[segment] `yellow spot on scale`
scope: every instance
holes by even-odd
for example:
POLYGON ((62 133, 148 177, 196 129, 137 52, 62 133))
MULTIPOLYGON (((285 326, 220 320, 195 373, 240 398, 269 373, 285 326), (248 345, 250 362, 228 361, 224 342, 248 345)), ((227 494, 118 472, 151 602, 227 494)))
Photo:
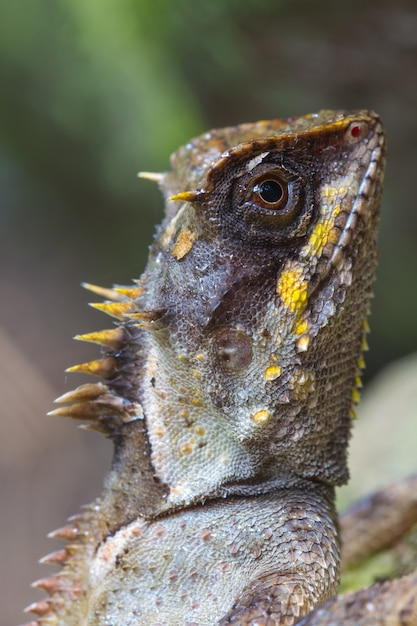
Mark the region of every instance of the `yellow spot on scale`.
POLYGON ((337 200, 347 194, 347 189, 344 185, 339 187, 326 185, 321 188, 321 215, 319 221, 314 227, 307 243, 302 252, 303 256, 311 255, 314 256, 320 256, 327 243, 336 244, 339 238, 339 231, 334 228, 335 219, 339 214, 341 210, 341 204, 337 200))
POLYGON ((307 305, 307 289, 308 283, 303 280, 303 268, 296 268, 283 271, 279 277, 277 283, 277 291, 285 305, 292 311, 301 314, 305 309, 307 305))
POLYGON ((323 249, 326 244, 328 239, 328 235, 331 228, 330 221, 316 223, 314 228, 306 245, 309 254, 316 256, 320 255, 323 249))
POLYGON ((297 324, 295 328, 295 332, 297 335, 301 335, 305 333, 307 331, 308 325, 307 321, 303 320, 297 324))
POLYGON ((252 418, 255 423, 260 424, 264 424, 268 422, 269 420, 270 414, 269 416, 269 411, 265 409, 263 409, 258 411, 254 414, 252 418))
POLYGON ((265 379, 268 381, 272 381, 276 379, 280 376, 281 372, 281 367, 277 365, 272 365, 265 369, 265 379))
POLYGON ((195 234, 187 229, 183 229, 179 234, 175 242, 172 250, 172 254, 177 260, 181 260, 183 258, 188 254, 192 247, 195 240, 195 234))

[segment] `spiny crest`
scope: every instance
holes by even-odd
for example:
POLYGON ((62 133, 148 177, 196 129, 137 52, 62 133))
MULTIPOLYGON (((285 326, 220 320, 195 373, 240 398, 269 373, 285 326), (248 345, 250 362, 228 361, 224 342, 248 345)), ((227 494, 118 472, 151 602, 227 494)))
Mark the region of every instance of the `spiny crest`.
MULTIPOLYGON (((75 336, 77 340, 100 344, 104 350, 103 358, 69 367, 66 372, 83 373, 100 377, 108 381, 84 384, 58 397, 55 401, 63 405, 47 414, 66 417, 87 422, 80 428, 99 431, 109 436, 117 428, 127 422, 142 418, 142 409, 140 404, 128 400, 118 393, 111 379, 123 369, 123 362, 120 356, 129 338, 126 323, 131 322, 130 326, 152 330, 155 322, 161 316, 160 312, 140 312, 135 301, 142 293, 141 281, 137 281, 135 286, 116 286, 111 289, 104 288, 86 283, 82 285, 94 293, 105 298, 107 302, 90 305, 118 319, 119 324, 113 328, 75 336)), ((68 597, 76 597, 83 592, 82 583, 74 579, 64 566, 69 562, 82 558, 83 544, 87 539, 87 535, 83 530, 85 523, 85 516, 73 516, 69 524, 50 533, 49 538, 64 540, 66 544, 64 548, 53 552, 43 557, 41 563, 58 565, 64 568, 57 575, 40 579, 33 583, 33 587, 43 589, 50 596, 26 607, 25 612, 37 614, 36 620, 28 623, 23 626, 57 626, 60 609, 68 597)))
MULTIPOLYGON (((23 626, 57 626, 59 622, 57 616, 69 597, 74 599, 83 593, 83 586, 81 580, 74 579, 71 573, 63 569, 59 574, 49 577, 42 578, 32 583, 32 587, 46 591, 50 596, 31 604, 25 609, 25 613, 34 613, 38 616, 37 620, 30 622, 23 626)), ((68 542, 65 548, 51 553, 40 559, 41 563, 53 564, 63 566, 70 560, 83 559, 83 541, 88 541, 88 532, 83 530, 85 523, 82 515, 75 515, 69 519, 69 524, 50 533, 48 538, 62 539, 68 542)))
MULTIPOLYGON (((67 405, 50 411, 47 415, 68 417, 89 422, 81 427, 88 430, 96 430, 105 434, 109 434, 122 424, 142 417, 142 410, 139 404, 129 401, 116 392, 111 383, 105 384, 101 382, 90 384, 85 384, 57 398, 55 402, 67 405)), ((77 340, 85 341, 101 345, 106 350, 102 358, 71 366, 66 371, 72 373, 82 373, 100 377, 108 381, 120 370, 120 363, 118 355, 126 344, 126 329, 122 324, 114 328, 75 336, 77 340)), ((139 326, 144 327, 145 323, 156 319, 159 315, 138 311, 136 301, 143 291, 140 281, 136 281, 136 286, 115 286, 111 289, 105 288, 87 283, 83 283, 83 287, 107 299, 105 303, 92 303, 91 306, 108 314, 123 323, 132 320, 140 320, 139 326)))

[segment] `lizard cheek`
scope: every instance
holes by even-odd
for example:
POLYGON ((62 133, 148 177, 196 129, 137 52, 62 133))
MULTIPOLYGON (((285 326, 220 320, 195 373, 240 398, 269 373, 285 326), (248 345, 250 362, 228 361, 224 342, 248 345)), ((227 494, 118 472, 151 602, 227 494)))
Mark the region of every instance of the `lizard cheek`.
POLYGON ((231 371, 239 371, 249 367, 253 357, 252 341, 250 337, 242 331, 237 329, 223 329, 215 335, 213 342, 213 348, 217 362, 221 368, 231 371))

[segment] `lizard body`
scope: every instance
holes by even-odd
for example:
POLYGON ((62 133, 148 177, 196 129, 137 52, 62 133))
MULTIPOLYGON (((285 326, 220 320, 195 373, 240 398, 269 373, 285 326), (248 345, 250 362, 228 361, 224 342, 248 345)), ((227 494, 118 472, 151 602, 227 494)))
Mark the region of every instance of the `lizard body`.
POLYGON ((39 615, 38 626, 146 626, 289 625, 336 594, 339 581, 340 557, 333 488, 347 481, 346 450, 358 392, 369 302, 376 261, 376 237, 385 154, 383 130, 377 115, 364 111, 349 113, 324 111, 298 118, 249 124, 213 131, 191 141, 172 156, 172 171, 158 177, 166 202, 166 215, 151 249, 148 265, 140 281, 132 287, 92 288, 108 300, 95 306, 121 321, 114 329, 78 337, 106 346, 104 358, 69 369, 99 375, 105 381, 85 385, 57 399, 67 404, 53 413, 89 421, 89 427, 107 433, 115 443, 114 462, 101 497, 54 536, 70 540, 65 549, 45 558, 64 565, 58 576, 37 581, 51 596, 29 608, 39 615))

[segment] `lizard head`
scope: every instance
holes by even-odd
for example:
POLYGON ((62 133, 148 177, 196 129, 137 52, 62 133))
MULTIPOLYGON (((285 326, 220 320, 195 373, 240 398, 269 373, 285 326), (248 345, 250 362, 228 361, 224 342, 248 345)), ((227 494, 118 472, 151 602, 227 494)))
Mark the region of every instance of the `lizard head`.
POLYGON ((79 401, 69 409, 58 409, 56 413, 91 419, 93 426, 111 434, 116 442, 115 474, 141 475, 141 488, 132 480, 132 490, 140 492, 135 505, 146 515, 232 493, 258 493, 312 479, 334 486, 347 480, 346 454, 354 407, 358 399, 366 322, 376 261, 376 238, 385 151, 382 126, 377 115, 364 111, 348 113, 324 111, 302 117, 249 124, 212 131, 191 141, 172 156, 172 171, 158 178, 166 201, 166 216, 157 233, 146 269, 136 288, 98 291, 116 302, 97 306, 124 321, 116 330, 80 337, 105 344, 112 349, 106 359, 75 368, 105 376, 109 385, 87 386, 63 401, 79 401))
POLYGON ((144 292, 138 306, 164 311, 162 328, 147 334, 145 374, 140 391, 156 475, 171 487, 170 497, 173 502, 195 497, 196 490, 204 494, 286 483, 302 476, 338 485, 347 479, 346 452, 353 407, 357 398, 364 328, 376 260, 375 245, 381 186, 380 170, 384 152, 381 124, 375 114, 364 112, 346 114, 327 111, 287 121, 263 122, 214 131, 192 141, 172 157, 173 171, 165 176, 161 184, 167 199, 167 216, 152 251, 144 278, 144 292))

